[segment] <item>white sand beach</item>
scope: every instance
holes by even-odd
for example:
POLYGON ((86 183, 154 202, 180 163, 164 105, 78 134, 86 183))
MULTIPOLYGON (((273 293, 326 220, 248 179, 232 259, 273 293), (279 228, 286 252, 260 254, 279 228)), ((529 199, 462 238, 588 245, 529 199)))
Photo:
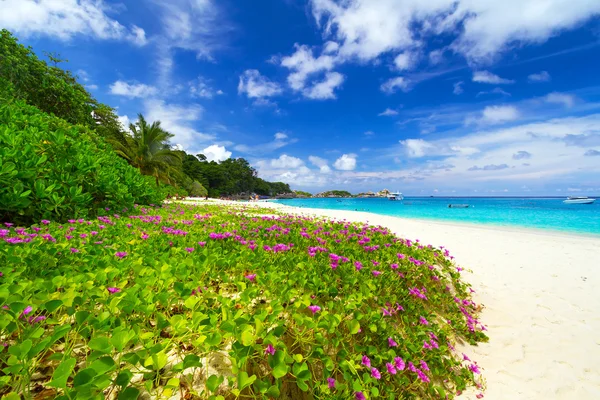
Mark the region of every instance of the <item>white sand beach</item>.
MULTIPOLYGON (((485 398, 490 400, 537 399, 600 399, 600 238, 524 229, 514 229, 406 219, 359 212, 288 207, 281 204, 258 202, 256 206, 277 208, 288 212, 323 216, 354 221, 363 221, 387 227, 402 237, 419 240, 424 243, 448 248, 458 264, 465 268, 464 279, 471 283, 476 291, 474 300, 486 306, 480 318, 488 328, 489 342, 465 349, 466 353, 481 366, 487 383, 485 398)), ((467 392, 458 398, 475 399, 475 392, 467 392)))

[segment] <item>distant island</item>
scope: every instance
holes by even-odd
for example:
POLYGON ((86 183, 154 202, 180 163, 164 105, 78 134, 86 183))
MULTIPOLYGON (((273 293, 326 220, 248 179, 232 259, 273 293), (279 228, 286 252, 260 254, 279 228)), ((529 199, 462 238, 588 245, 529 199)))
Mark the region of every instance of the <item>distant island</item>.
POLYGON ((276 197, 280 199, 305 198, 385 198, 391 193, 388 189, 384 189, 377 192, 367 191, 369 192, 362 192, 354 195, 347 191, 343 190, 331 190, 318 193, 314 194, 314 195, 308 192, 299 190, 295 190, 290 193, 282 194, 276 197))

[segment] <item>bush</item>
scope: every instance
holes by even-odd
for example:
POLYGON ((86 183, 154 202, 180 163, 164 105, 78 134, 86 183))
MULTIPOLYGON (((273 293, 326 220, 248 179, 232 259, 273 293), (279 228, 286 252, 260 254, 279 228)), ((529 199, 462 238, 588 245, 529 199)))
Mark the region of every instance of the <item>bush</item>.
POLYGON ((135 203, 145 204, 160 203, 164 197, 152 186, 151 179, 147 179, 120 157, 93 132, 83 126, 70 124, 62 119, 46 114, 22 101, 5 99, 0 106, 0 220, 22 223, 27 223, 44 219, 63 221, 67 219, 93 216, 98 208, 110 208, 120 211, 124 208, 132 208, 135 203))
POLYGON ((262 209, 172 204, 156 209, 139 207, 129 218, 101 217, 94 221, 72 221, 66 226, 48 222, 29 228, 0 229, 0 336, 6 349, 0 352, 0 395, 7 399, 32 397, 32 390, 59 399, 152 398, 237 399, 452 399, 468 386, 481 384, 480 366, 455 350, 456 342, 473 344, 487 339, 477 318, 480 310, 447 250, 396 237, 387 228, 301 216, 259 216, 257 212, 273 213, 272 209, 262 209))

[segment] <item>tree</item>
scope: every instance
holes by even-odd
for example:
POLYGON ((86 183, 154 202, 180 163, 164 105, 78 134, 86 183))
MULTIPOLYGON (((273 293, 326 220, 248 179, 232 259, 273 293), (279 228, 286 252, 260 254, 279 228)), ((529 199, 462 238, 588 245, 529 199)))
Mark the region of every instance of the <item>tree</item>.
POLYGON ((177 166, 181 165, 181 159, 179 155, 169 147, 168 140, 174 136, 162 128, 160 121, 154 121, 151 125, 146 121, 142 114, 138 114, 138 121, 134 124, 130 124, 131 138, 127 139, 127 144, 112 143, 117 153, 129 161, 131 165, 139 169, 142 174, 149 175, 154 177, 158 187, 160 181, 168 183, 173 182, 168 172, 175 172, 177 166))

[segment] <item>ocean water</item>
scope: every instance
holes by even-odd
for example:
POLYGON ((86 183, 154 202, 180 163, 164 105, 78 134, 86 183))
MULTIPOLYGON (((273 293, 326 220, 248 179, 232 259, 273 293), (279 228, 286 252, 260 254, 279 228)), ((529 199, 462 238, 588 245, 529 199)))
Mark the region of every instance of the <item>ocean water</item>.
POLYGON ((569 205, 563 203, 564 198, 482 198, 407 197, 402 201, 390 201, 384 198, 351 198, 347 199, 321 198, 276 200, 280 203, 298 207, 366 211, 378 214, 410 218, 429 219, 465 223, 485 224, 518 227, 536 228, 540 229, 600 235, 600 199, 590 205, 569 205), (448 204, 469 204, 470 208, 448 208, 448 204))

